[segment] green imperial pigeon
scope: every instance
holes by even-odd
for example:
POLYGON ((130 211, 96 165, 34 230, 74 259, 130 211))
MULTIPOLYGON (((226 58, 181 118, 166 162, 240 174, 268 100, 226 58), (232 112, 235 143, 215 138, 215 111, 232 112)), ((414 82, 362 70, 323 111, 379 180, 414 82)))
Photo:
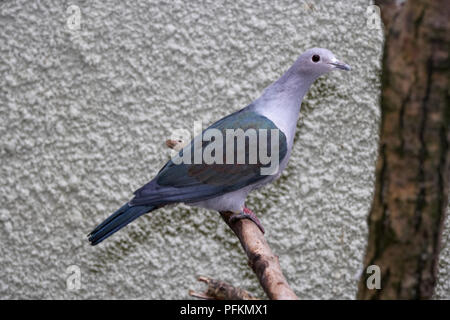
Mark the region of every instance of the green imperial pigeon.
POLYGON ((254 213, 245 206, 245 200, 250 192, 277 179, 286 166, 290 157, 302 100, 313 82, 319 77, 335 69, 350 70, 349 66, 337 60, 330 50, 319 48, 312 48, 301 54, 295 62, 280 78, 265 89, 260 97, 244 108, 221 119, 210 126, 188 144, 173 158, 166 164, 152 180, 134 192, 134 197, 94 229, 88 236, 91 244, 96 245, 143 214, 148 213, 169 204, 179 203, 206 208, 222 212, 232 212, 231 222, 244 218, 250 219, 264 232, 263 227, 254 213), (239 142, 240 134, 243 138, 239 142))

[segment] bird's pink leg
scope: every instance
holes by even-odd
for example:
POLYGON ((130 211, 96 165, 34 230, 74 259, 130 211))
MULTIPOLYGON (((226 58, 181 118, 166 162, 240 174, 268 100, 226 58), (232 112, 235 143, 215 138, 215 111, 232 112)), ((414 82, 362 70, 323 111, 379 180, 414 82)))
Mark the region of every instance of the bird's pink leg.
POLYGON ((243 211, 239 213, 233 214, 230 219, 230 223, 234 223, 236 221, 240 219, 249 219, 255 223, 264 235, 265 231, 261 223, 255 214, 249 208, 245 207, 244 207, 243 211))

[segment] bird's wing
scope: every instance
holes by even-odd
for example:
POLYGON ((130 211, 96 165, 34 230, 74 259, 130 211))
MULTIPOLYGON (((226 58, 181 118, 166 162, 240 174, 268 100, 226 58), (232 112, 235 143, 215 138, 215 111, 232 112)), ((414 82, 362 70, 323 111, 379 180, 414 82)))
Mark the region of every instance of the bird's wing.
MULTIPOLYGON (((178 162, 174 158, 167 162, 154 179, 135 192, 135 196, 130 203, 134 205, 162 205, 174 202, 195 202, 204 200, 237 190, 267 177, 261 173, 261 168, 270 167, 270 163, 262 164, 259 153, 259 142, 256 147, 258 151, 256 164, 249 164, 250 139, 246 139, 245 148, 245 164, 236 164, 236 155, 234 164, 225 164, 226 148, 226 129, 241 129, 245 132, 249 129, 255 129, 257 133, 259 129, 267 129, 267 150, 271 151, 271 129, 278 129, 271 120, 257 113, 243 109, 218 121, 205 130, 216 129, 222 133, 223 141, 223 152, 224 164, 205 164, 202 156, 202 163, 194 164, 194 140, 179 152, 178 157, 183 157, 183 153, 191 150, 191 164, 178 162)), ((280 164, 287 152, 287 143, 285 135, 282 131, 278 130, 278 155, 280 164)), ((203 141, 200 145, 202 152, 212 141, 203 141)), ((236 154, 237 143, 235 143, 235 154, 236 154)), ((260 138, 258 135, 258 143, 260 138)))

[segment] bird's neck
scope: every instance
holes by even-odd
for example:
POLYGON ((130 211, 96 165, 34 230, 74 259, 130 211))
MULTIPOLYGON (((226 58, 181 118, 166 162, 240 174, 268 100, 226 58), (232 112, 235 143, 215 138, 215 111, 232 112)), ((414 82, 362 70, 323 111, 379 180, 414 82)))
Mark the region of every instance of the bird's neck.
POLYGON ((300 112, 301 105, 303 97, 307 92, 315 79, 311 79, 308 77, 302 77, 297 74, 292 66, 282 77, 265 89, 262 95, 254 103, 254 110, 263 115, 275 123, 276 126, 285 134, 288 139, 288 144, 292 144, 300 112))

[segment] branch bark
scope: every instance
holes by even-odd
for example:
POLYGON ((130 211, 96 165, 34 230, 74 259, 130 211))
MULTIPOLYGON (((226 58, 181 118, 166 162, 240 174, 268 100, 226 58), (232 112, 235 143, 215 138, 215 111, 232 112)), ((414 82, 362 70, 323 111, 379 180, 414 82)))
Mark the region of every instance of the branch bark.
MULTIPOLYGON (((248 263, 256 275, 263 289, 269 298, 273 300, 297 300, 298 298, 288 284, 281 270, 278 257, 274 255, 263 235, 260 229, 251 221, 247 219, 240 219, 230 223, 231 212, 220 212, 222 218, 233 231, 238 238, 249 260, 248 263)), ((172 149, 177 150, 182 149, 183 141, 167 140, 165 145, 172 149)), ((200 294, 199 298, 207 299, 215 297, 214 290, 208 291, 204 294, 200 294)), ((228 298, 236 297, 231 294, 228 298)))
POLYGON ((364 274, 360 279, 358 295, 359 299, 427 299, 432 297, 436 279, 440 242, 448 200, 448 187, 450 171, 450 98, 449 94, 450 76, 449 50, 450 44, 450 7, 447 0, 425 1, 417 0, 398 5, 399 1, 375 1, 380 6, 385 29, 385 40, 382 76, 380 146, 376 172, 376 188, 369 219, 369 240, 364 263, 366 268, 370 265, 378 265, 381 270, 381 290, 367 289, 368 274, 364 274))
POLYGON ((235 287, 225 282, 209 278, 210 277, 199 276, 198 280, 207 284, 207 289, 205 292, 199 293, 192 290, 189 291, 189 295, 200 299, 211 300, 258 300, 246 291, 240 288, 235 287))
POLYGON ((239 239, 241 244, 249 259, 248 263, 256 275, 264 291, 271 300, 297 300, 298 298, 288 284, 281 270, 279 262, 278 256, 274 255, 263 234, 259 228, 251 221, 247 219, 241 219, 234 222, 230 223, 231 212, 220 212, 222 218, 233 231, 239 239))

